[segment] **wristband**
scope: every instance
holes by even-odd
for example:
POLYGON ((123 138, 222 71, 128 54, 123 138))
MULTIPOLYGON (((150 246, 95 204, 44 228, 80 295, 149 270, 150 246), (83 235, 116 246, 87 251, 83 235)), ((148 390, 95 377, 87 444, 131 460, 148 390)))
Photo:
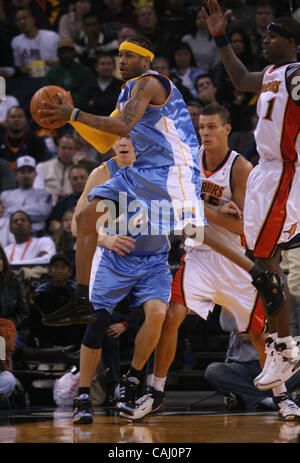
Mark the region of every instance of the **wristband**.
POLYGON ((214 39, 217 47, 220 48, 221 48, 229 44, 230 42, 228 37, 226 33, 223 34, 219 35, 217 35, 213 36, 214 39))
POLYGON ((76 121, 76 119, 80 110, 78 108, 74 108, 72 111, 71 115, 70 116, 70 121, 76 121))

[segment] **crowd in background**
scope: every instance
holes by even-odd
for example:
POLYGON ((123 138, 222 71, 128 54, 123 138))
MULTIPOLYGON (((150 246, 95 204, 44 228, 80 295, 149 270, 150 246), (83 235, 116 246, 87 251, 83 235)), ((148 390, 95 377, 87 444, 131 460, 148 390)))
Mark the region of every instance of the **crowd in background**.
MULTIPOLYGON (((36 124, 30 114, 30 100, 35 91, 46 85, 59 85, 70 92, 75 106, 87 112, 99 115, 108 115, 114 110, 122 84, 118 69, 118 45, 130 35, 139 33, 151 40, 155 53, 153 69, 169 77, 181 91, 190 112, 200 144, 198 129, 200 108, 212 102, 219 102, 230 110, 232 129, 229 139, 230 148, 242 154, 255 165, 258 160, 253 132, 256 125, 256 103, 258 95, 235 90, 226 73, 214 41, 210 35, 201 8, 203 2, 195 0, 44 0, 0 0, 0 75, 6 80, 6 98, 0 101, 0 320, 0 334, 6 330, 11 330, 15 345, 10 345, 7 362, 2 362, 2 370, 12 369, 11 353, 25 346, 40 348, 74 345, 79 348, 84 326, 52 328, 41 325, 42 314, 60 308, 75 290, 76 281, 75 258, 76 240, 70 231, 74 209, 92 169, 113 155, 113 151, 101 154, 74 131, 69 124, 59 129, 44 129, 36 124)), ((264 1, 225 0, 220 2, 223 10, 230 9, 228 35, 234 51, 250 71, 261 71, 267 64, 261 51, 266 27, 275 17, 290 15, 289 2, 264 1)), ((168 260, 173 273, 178 267, 182 252, 181 241, 174 241, 168 260)), ((137 329, 130 312, 122 307, 115 323, 122 323, 121 333, 130 327, 130 323, 137 329)), ((291 276, 291 286, 296 303, 300 297, 297 280, 297 258, 288 256, 296 269, 291 276)), ((300 21, 300 0, 292 1, 294 18, 300 21)))

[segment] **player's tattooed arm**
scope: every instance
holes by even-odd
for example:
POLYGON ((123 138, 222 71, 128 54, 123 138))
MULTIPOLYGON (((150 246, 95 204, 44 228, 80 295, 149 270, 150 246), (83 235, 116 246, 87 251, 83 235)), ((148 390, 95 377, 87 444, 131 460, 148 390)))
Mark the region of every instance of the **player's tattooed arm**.
POLYGON ((300 106, 300 65, 298 62, 287 67, 286 72, 286 85, 288 93, 291 98, 296 104, 296 105, 300 106))

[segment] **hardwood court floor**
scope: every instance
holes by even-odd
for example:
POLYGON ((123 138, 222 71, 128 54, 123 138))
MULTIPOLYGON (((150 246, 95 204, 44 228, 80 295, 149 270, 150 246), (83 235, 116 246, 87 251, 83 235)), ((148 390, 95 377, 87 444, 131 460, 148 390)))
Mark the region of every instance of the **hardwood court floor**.
POLYGON ((278 419, 276 412, 228 413, 224 410, 221 396, 204 391, 198 392, 189 391, 185 392, 167 392, 166 407, 163 414, 151 416, 140 423, 130 423, 118 417, 112 409, 106 409, 102 407, 96 407, 93 425, 73 426, 71 408, 64 409, 51 407, 36 407, 22 411, 14 410, 0 412, 0 443, 45 443, 49 444, 62 443, 91 443, 120 444, 199 443, 300 443, 300 423, 284 422, 278 419))

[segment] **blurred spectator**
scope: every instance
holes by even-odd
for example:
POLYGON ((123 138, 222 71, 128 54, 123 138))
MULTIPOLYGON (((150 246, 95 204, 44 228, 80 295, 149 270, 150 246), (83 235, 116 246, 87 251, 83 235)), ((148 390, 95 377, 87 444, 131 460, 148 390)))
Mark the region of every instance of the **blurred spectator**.
POLYGON ((70 167, 72 166, 74 157, 77 149, 76 143, 74 137, 70 134, 64 134, 58 139, 57 146, 57 153, 56 157, 45 162, 39 163, 37 166, 37 177, 33 187, 38 188, 45 188, 52 196, 52 203, 54 206, 59 198, 69 195, 72 191, 69 176, 70 167))
POLYGON ((135 12, 132 6, 129 1, 123 0, 103 0, 104 6, 100 8, 98 12, 101 22, 107 33, 109 32, 110 36, 115 39, 119 31, 123 24, 129 24, 136 25, 137 19, 135 12))
POLYGON ((3 201, 0 196, 0 243, 3 248, 9 244, 13 243, 14 239, 14 237, 10 231, 10 221, 8 217, 4 217, 4 213, 5 209, 4 206, 3 201))
POLYGON ((203 69, 196 67, 195 60, 192 52, 190 47, 187 43, 181 42, 174 46, 172 57, 171 70, 171 74, 177 77, 185 87, 187 87, 195 99, 197 97, 197 93, 195 85, 198 77, 204 74, 203 69))
POLYGON ((189 89, 183 85, 180 79, 175 75, 171 73, 169 60, 166 57, 162 56, 158 56, 154 58, 153 63, 153 69, 162 74, 170 78, 174 83, 178 89, 181 93, 186 103, 192 100, 193 96, 189 89))
POLYGON ((199 143, 200 145, 201 141, 201 140, 199 132, 199 119, 201 110, 201 106, 199 103, 195 101, 192 101, 187 104, 187 107, 190 114, 193 124, 199 143))
POLYGON ((10 216, 10 230, 14 237, 14 243, 7 246, 4 249, 10 265, 23 267, 37 265, 49 264, 51 258, 56 252, 54 241, 49 237, 42 237, 38 238, 32 236, 32 228, 29 216, 24 211, 17 211, 10 216))
POLYGON ((1 338, 4 338, 5 344, 5 358, 0 360, 0 410, 7 409, 9 408, 9 400, 13 393, 17 382, 16 377, 11 373, 12 354, 14 351, 15 347, 16 329, 14 323, 10 320, 4 318, 0 318, 0 334, 1 338))
POLYGON ((83 138, 79 133, 75 131, 73 135, 76 142, 77 148, 73 161, 76 163, 84 164, 89 170, 91 170, 96 167, 102 162, 107 159, 105 155, 101 153, 83 138))
POLYGON ((7 114, 9 109, 13 107, 19 106, 19 102, 15 96, 11 95, 7 95, 6 94, 5 99, 1 100, 0 98, 0 126, 5 127, 7 123, 7 114))
POLYGON ((255 166, 259 159, 259 155, 256 148, 256 144, 254 136, 254 131, 258 121, 256 110, 256 106, 250 106, 251 116, 251 129, 246 131, 239 131, 231 132, 229 136, 229 147, 239 153, 243 154, 245 158, 255 166))
POLYGON ((0 158, 9 161, 15 169, 17 159, 22 156, 29 155, 35 158, 36 162, 41 162, 46 161, 49 155, 45 143, 43 139, 35 135, 28 125, 28 119, 24 110, 21 106, 9 108, 7 115, 7 121, 6 128, 0 132, 0 158))
MULTIPOLYGON (((241 27, 237 26, 233 26, 229 31, 228 36, 230 40, 232 46, 235 53, 238 57, 243 63, 249 71, 254 71, 258 70, 258 65, 257 60, 253 54, 252 51, 249 37, 241 27)), ((215 84, 218 89, 218 94, 222 100, 227 103, 230 103, 234 97, 234 87, 228 76, 228 75, 222 62, 217 67, 214 74, 214 80, 215 84)))
POLYGON ((117 102, 120 91, 123 84, 122 80, 116 78, 113 75, 115 68, 115 60, 113 56, 108 53, 100 52, 97 57, 95 68, 96 76, 93 80, 93 82, 87 82, 80 90, 75 104, 82 110, 89 113, 106 116, 109 116, 116 107, 117 102))
POLYGON ((60 86, 66 90, 70 91, 70 92, 74 102, 77 97, 79 91, 83 85, 88 85, 94 78, 94 74, 91 68, 75 61, 76 53, 74 43, 71 39, 67 38, 58 41, 57 46, 57 50, 59 61, 59 63, 48 71, 43 81, 43 85, 56 85, 60 86))
POLYGON ((3 22, 4 21, 0 21, 0 35, 1 39, 0 44, 0 54, 1 58, 0 67, 0 75, 6 78, 10 78, 15 74, 16 70, 14 66, 13 52, 11 45, 11 39, 8 38, 3 22))
MULTIPOLYGON (((252 113, 252 94, 247 92, 242 92, 234 89, 233 94, 233 98, 231 102, 227 106, 230 112, 231 120, 232 132, 241 131, 251 131, 252 125, 251 121, 252 113)), ((256 102, 256 97, 253 101, 256 102)))
POLYGON ((196 80, 195 85, 197 94, 197 98, 196 99, 202 107, 203 106, 204 106, 211 103, 216 103, 217 101, 216 97, 217 95, 217 89, 213 82, 213 81, 210 75, 205 75, 199 76, 196 80))
POLYGON ((84 35, 82 38, 75 40, 75 48, 81 63, 93 68, 96 62, 96 58, 97 54, 101 51, 113 52, 117 53, 119 47, 117 39, 112 39, 105 34, 103 30, 102 26, 97 14, 91 12, 83 15, 83 23, 84 35))
POLYGON ((67 13, 62 15, 59 20, 58 25, 58 33, 62 39, 66 38, 70 38, 74 41, 82 38, 84 34, 83 27, 83 23, 82 19, 85 14, 90 12, 91 8, 91 0, 78 0, 74 2, 73 9, 67 13))
POLYGON ((61 221, 61 227, 56 230, 53 237, 54 243, 55 243, 57 252, 63 252, 68 255, 71 262, 75 264, 74 260, 75 258, 75 250, 76 238, 73 236, 71 228, 72 218, 75 210, 68 210, 64 212, 61 221))
POLYGON ((77 203, 84 189, 89 173, 86 167, 79 164, 71 167, 69 172, 71 188, 72 188, 72 193, 65 197, 59 199, 51 214, 50 219, 49 230, 52 235, 55 231, 61 227, 61 223, 64 212, 75 209, 77 203))
POLYGON ((38 28, 35 19, 29 9, 21 8, 17 10, 15 17, 17 25, 21 33, 12 39, 11 45, 13 50, 14 60, 14 65, 20 74, 31 77, 40 77, 44 76, 49 68, 57 64, 58 60, 57 53, 57 42, 59 39, 59 35, 54 31, 38 28))
POLYGON ((161 17, 161 27, 167 30, 174 38, 174 40, 179 39, 185 34, 188 33, 190 26, 190 20, 186 0, 167 0, 164 2, 164 6, 161 17))
POLYGON ((11 320, 14 324, 16 328, 16 335, 15 346, 20 347, 30 341, 30 333, 28 324, 30 315, 29 302, 29 296, 26 284, 22 272, 12 272, 9 262, 2 246, 0 244, 0 317, 11 320))
POLYGON ((220 55, 215 43, 210 34, 207 27, 206 20, 201 9, 196 12, 194 22, 190 30, 190 33, 183 36, 181 41, 188 43, 193 53, 195 60, 196 67, 200 68, 206 73, 213 73, 216 67, 221 61, 220 55))
POLYGON ((10 163, 4 159, 0 159, 0 193, 6 190, 9 190, 17 187, 17 182, 14 171, 10 163))
POLYGON ((0 194, 3 201, 5 212, 4 211, 5 217, 10 217, 12 213, 18 210, 21 210, 28 214, 30 218, 33 232, 45 233, 46 229, 46 222, 52 210, 51 194, 47 190, 43 189, 36 189, 32 187, 36 176, 36 161, 30 156, 24 156, 19 158, 18 157, 15 173, 19 188, 5 191, 0 194))
POLYGON ((67 256, 63 253, 58 253, 51 258, 47 280, 45 282, 41 281, 40 285, 35 289, 33 299, 34 303, 31 310, 30 329, 36 343, 36 347, 43 348, 58 346, 66 346, 75 345, 79 350, 85 327, 85 325, 79 325, 52 327, 46 326, 42 324, 42 313, 48 314, 54 312, 63 306, 74 294, 77 286, 71 278, 73 273, 73 267, 67 256))
POLYGON ((155 55, 163 55, 170 58, 170 50, 172 49, 172 45, 174 41, 174 37, 169 33, 168 29, 162 28, 158 20, 157 14, 154 8, 150 6, 143 6, 137 10, 137 24, 140 33, 144 36, 149 39, 153 47, 155 55))
POLYGON ((257 3, 256 7, 255 20, 255 26, 252 32, 250 37, 253 53, 259 60, 259 65, 260 69, 257 70, 262 70, 265 66, 269 64, 264 58, 262 50, 263 48, 263 41, 266 31, 267 25, 275 19, 275 9, 271 1, 265 0, 257 3))

